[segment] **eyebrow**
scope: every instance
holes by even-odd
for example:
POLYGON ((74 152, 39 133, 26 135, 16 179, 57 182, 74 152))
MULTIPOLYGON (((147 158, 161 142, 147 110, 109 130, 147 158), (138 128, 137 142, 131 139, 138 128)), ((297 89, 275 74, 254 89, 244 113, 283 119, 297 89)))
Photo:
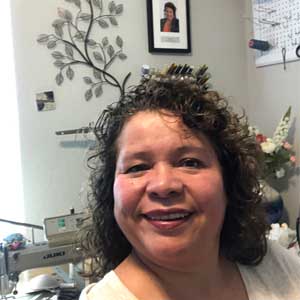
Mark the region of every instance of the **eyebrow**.
MULTIPOLYGON (((179 155, 183 155, 187 153, 199 153, 210 156, 211 158, 211 151, 208 151, 208 149, 204 147, 200 146, 188 145, 184 145, 175 149, 174 150, 174 155, 181 156, 179 155)), ((140 151, 132 152, 128 151, 123 154, 123 159, 145 159, 149 158, 150 155, 151 157, 151 151, 145 150, 147 151, 140 151)))
POLYGON ((201 146, 185 145, 176 149, 175 152, 176 153, 180 155, 180 154, 184 154, 190 152, 200 152, 205 154, 209 154, 211 152, 209 151, 208 151, 206 147, 201 146))

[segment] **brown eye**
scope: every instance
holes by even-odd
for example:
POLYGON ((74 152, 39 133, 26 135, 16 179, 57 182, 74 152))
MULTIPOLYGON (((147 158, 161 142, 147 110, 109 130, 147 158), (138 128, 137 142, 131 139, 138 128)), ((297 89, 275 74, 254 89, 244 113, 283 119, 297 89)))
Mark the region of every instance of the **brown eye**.
POLYGON ((135 165, 131 167, 126 170, 125 174, 131 173, 135 173, 145 171, 149 169, 149 166, 145 164, 137 164, 139 165, 135 165))
POLYGON ((198 169, 199 168, 204 167, 204 163, 198 159, 194 158, 187 158, 182 160, 181 160, 179 165, 183 167, 192 168, 198 169))

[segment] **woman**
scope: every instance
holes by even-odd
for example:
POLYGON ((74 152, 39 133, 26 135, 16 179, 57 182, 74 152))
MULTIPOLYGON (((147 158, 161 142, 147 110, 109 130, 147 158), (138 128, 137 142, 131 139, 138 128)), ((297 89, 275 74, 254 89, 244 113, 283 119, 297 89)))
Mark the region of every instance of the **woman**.
POLYGON ((108 107, 103 113, 96 127, 96 131, 99 141, 99 164, 94 174, 94 201, 92 206, 93 222, 86 235, 83 244, 89 255, 97 263, 93 274, 104 278, 100 281, 87 287, 81 295, 82 299, 129 299, 133 300, 222 299, 256 300, 261 299, 300 299, 300 259, 275 245, 267 245, 265 236, 266 228, 265 219, 260 207, 261 198, 257 176, 257 157, 259 153, 255 140, 248 134, 247 123, 231 111, 226 102, 215 92, 204 92, 196 72, 195 76, 171 67, 167 73, 154 75, 144 80, 116 103, 108 107))
POLYGON ((160 24, 161 32, 179 32, 179 21, 176 17, 176 6, 171 2, 167 2, 164 6, 164 10, 165 18, 164 18, 160 20, 160 24))

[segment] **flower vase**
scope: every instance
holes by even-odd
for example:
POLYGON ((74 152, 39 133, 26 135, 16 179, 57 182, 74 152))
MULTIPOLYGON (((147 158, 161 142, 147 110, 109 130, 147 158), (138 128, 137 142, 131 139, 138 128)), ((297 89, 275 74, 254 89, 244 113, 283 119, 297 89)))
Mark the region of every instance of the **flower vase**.
POLYGON ((274 188, 271 186, 265 181, 261 181, 260 184, 261 184, 262 196, 262 204, 266 211, 268 222, 270 224, 274 223, 278 223, 283 213, 283 200, 280 193, 274 188))

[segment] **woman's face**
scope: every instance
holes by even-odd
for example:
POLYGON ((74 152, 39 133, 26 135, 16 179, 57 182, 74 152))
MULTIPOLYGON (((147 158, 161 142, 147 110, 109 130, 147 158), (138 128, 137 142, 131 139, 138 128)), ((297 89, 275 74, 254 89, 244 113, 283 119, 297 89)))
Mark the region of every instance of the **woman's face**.
POLYGON ((169 20, 171 21, 174 17, 174 12, 172 8, 166 7, 165 12, 165 17, 169 20))
POLYGON ((180 266, 195 265, 200 252, 207 252, 208 256, 213 251, 219 252, 219 239, 225 211, 226 201, 221 170, 215 151, 206 137, 202 134, 195 136, 177 117, 156 112, 145 111, 137 113, 132 117, 125 124, 117 141, 117 157, 114 187, 114 214, 117 222, 135 251, 141 258, 165 266, 180 266))

